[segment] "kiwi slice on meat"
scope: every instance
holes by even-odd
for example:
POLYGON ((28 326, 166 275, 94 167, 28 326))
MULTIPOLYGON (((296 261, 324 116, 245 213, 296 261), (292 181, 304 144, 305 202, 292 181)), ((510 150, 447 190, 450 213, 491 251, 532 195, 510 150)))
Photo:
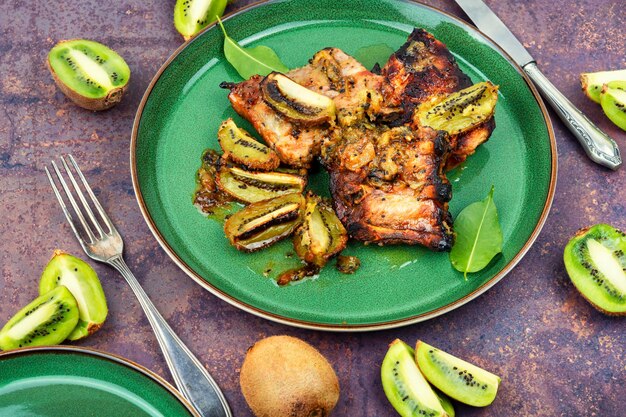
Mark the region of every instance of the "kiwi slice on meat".
POLYGON ((626 81, 612 81, 602 86, 600 97, 600 102, 605 115, 616 125, 623 130, 626 130, 626 81))
POLYGON ((486 406, 494 402, 501 379, 496 375, 418 340, 416 348, 416 359, 418 367, 428 381, 447 395, 463 403, 478 407, 486 406))
POLYGON ((76 300, 79 311, 79 321, 75 329, 67 338, 71 340, 77 340, 92 334, 102 326, 108 314, 108 309, 103 289, 95 271, 87 263, 80 259, 56 249, 53 256, 42 273, 39 289, 41 295, 59 286, 65 286, 72 294, 76 300))
POLYGON ((31 346, 56 345, 64 341, 73 330, 78 322, 79 313, 76 301, 70 291, 65 286, 60 286, 40 296, 22 309, 6 323, 0 332, 0 349, 7 350, 31 346))
POLYGON ((415 362, 413 349, 397 338, 391 345, 382 363, 381 372, 382 385, 387 398, 399 414, 403 417, 448 417, 438 397, 420 371, 415 362))
POLYGON ((581 87, 586 96, 595 102, 600 104, 600 96, 603 85, 616 80, 626 80, 626 69, 623 70, 605 71, 590 73, 582 73, 580 76, 581 87))
POLYGON ((564 253, 564 261, 568 275, 579 292, 598 310, 609 315, 626 315, 626 234, 619 230, 607 224, 599 224, 588 228, 579 230, 566 246, 564 253))
POLYGON ((123 58, 114 51, 102 44, 94 41, 79 39, 58 42, 48 54, 47 64, 57 85, 62 92, 78 105, 87 109, 97 111, 107 109, 120 102, 130 80, 130 70, 123 58))
POLYGON ((174 24, 178 32, 187 40, 191 38, 205 27, 214 22, 222 15, 227 4, 227 0, 177 0, 174 10, 174 24))

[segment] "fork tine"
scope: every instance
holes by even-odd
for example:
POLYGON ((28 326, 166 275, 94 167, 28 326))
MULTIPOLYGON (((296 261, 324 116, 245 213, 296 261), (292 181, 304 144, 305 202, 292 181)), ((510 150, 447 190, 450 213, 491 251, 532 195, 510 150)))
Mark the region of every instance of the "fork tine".
POLYGON ((94 215, 94 214, 86 200, 84 194, 80 188, 71 170, 66 162, 64 157, 60 157, 61 160, 70 180, 74 187, 75 191, 79 198, 87 215, 91 221, 91 223, 95 228, 101 239, 106 234, 99 222, 94 215))
POLYGON ((45 170, 50 183, 53 189, 55 195, 69 224, 80 244, 84 247, 84 240, 83 240, 75 226, 75 223, 63 200, 63 199, 48 169, 48 167, 44 167, 45 170))
POLYGON ((90 197, 100 216, 104 221, 108 228, 111 233, 118 233, 113 224, 113 223, 106 213, 99 201, 96 197, 75 160, 73 156, 70 154, 66 156, 68 156, 76 172, 81 180, 83 185, 90 197))
POLYGON ((95 237, 93 233, 87 223, 73 196, 58 167, 56 163, 52 160, 52 165, 61 184, 73 208, 89 239, 89 244, 95 243, 95 237))

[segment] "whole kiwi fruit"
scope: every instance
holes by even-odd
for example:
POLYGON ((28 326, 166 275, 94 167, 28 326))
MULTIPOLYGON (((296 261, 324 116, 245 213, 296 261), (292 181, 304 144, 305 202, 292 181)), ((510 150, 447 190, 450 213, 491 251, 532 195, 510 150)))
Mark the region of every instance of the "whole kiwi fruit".
POLYGON ((127 88, 130 77, 130 70, 123 58, 114 51, 102 44, 94 41, 82 39, 75 39, 58 42, 51 50, 48 55, 47 64, 55 82, 61 91, 76 104, 86 109, 96 111, 108 109, 120 102, 127 88))
POLYGON ((321 353, 310 345, 299 339, 288 336, 273 336, 259 341, 248 350, 240 372, 240 383, 243 395, 256 417, 327 417, 339 399, 339 383, 333 368, 321 353))

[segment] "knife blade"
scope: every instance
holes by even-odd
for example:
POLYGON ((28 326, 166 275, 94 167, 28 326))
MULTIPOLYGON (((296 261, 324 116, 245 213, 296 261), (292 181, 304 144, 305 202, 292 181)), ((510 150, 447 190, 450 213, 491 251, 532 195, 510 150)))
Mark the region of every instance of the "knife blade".
POLYGON ((614 140, 597 127, 556 88, 538 68, 535 61, 522 44, 488 6, 481 0, 455 0, 477 27, 506 51, 509 55, 524 71, 533 82, 564 123, 579 141, 589 158, 599 164, 615 170, 621 166, 622 162, 619 149, 614 140))

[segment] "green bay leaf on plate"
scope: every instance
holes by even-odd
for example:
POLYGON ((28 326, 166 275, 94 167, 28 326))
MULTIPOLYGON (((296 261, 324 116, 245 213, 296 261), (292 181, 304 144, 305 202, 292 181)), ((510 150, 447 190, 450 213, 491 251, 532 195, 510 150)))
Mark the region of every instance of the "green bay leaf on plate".
POLYGON ((262 45, 254 47, 243 47, 228 35, 219 17, 218 21, 224 35, 224 54, 229 63, 234 67, 242 78, 247 79, 256 74, 265 76, 272 72, 279 72, 283 73, 289 71, 288 67, 284 65, 276 53, 269 47, 262 45))
POLYGON ((477 272, 487 266, 493 257, 502 251, 502 244, 503 240, 502 233, 498 218, 497 209, 493 200, 494 186, 492 185, 490 192, 484 200, 471 204, 461 211, 454 223, 456 235, 456 241, 450 253, 450 259, 453 267, 464 274, 466 279, 468 272, 477 272))

